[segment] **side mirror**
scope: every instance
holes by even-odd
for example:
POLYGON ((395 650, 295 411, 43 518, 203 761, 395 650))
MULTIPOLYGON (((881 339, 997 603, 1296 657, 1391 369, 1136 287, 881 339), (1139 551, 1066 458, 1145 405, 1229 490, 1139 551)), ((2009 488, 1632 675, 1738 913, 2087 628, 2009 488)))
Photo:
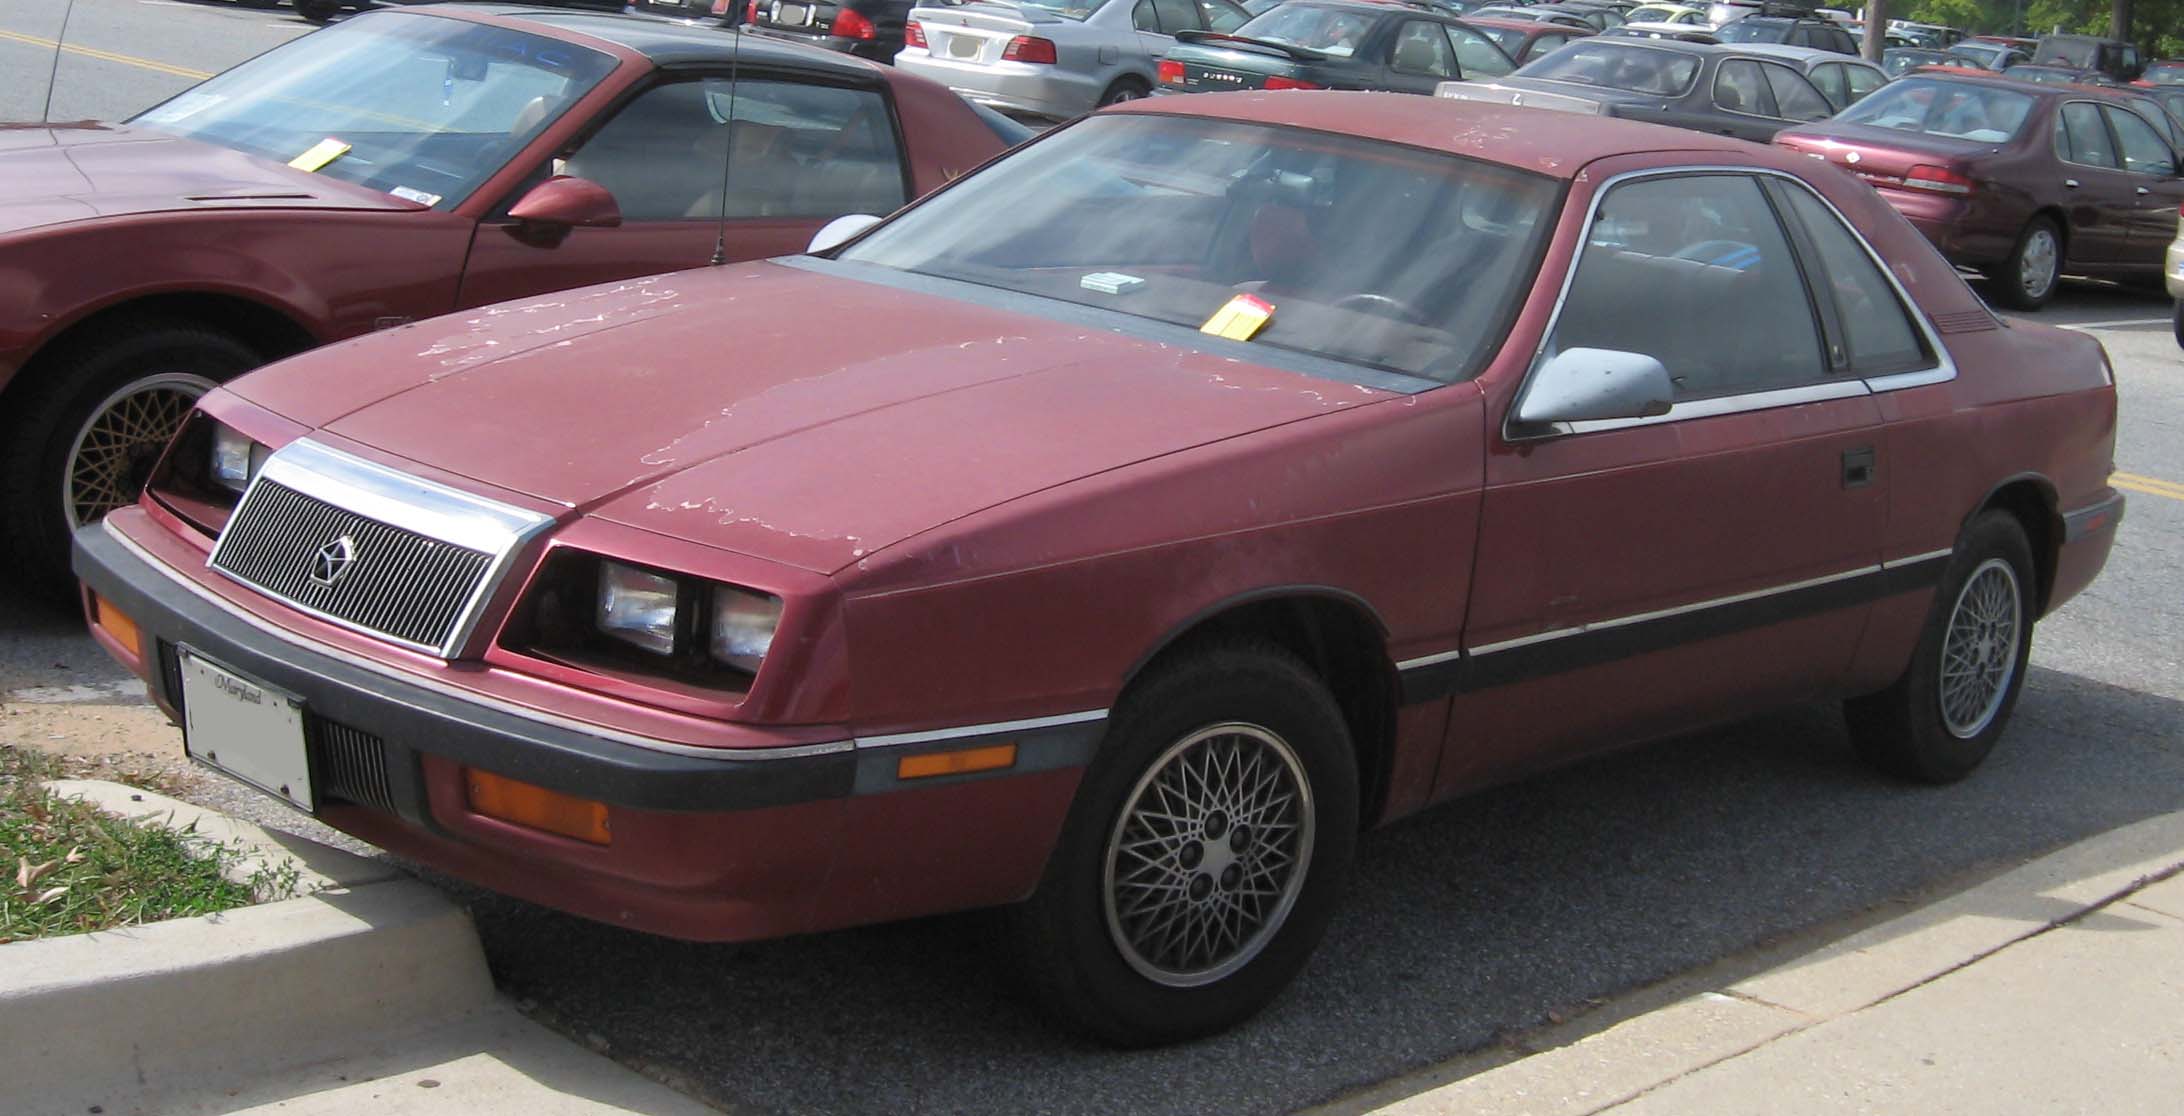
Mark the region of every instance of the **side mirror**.
POLYGON ((806 249, 807 254, 817 254, 829 251, 847 242, 881 221, 880 217, 867 214, 851 214, 835 218, 824 226, 813 236, 806 249))
POLYGON ((1668 413, 1674 396, 1674 386, 1663 364, 1652 356, 1631 352, 1589 348, 1572 348, 1559 353, 1538 370, 1519 404, 1515 419, 1525 425, 1648 417, 1668 413))
POLYGON ((550 178, 531 189, 508 210, 510 216, 528 224, 561 228, 588 227, 617 227, 623 222, 618 205, 611 193, 598 183, 579 177, 562 175, 550 178))

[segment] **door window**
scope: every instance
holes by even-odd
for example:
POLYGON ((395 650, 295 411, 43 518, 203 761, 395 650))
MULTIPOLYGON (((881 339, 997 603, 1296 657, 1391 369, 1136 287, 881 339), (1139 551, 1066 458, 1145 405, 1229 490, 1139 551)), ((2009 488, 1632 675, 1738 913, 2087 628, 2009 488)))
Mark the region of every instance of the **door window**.
POLYGON ((2062 107, 2055 142, 2058 156, 2068 162, 2095 167, 2117 168, 2121 165, 2097 105, 2089 102, 2069 102, 2062 107))
POLYGON ((856 213, 886 214, 902 206, 906 199, 904 167, 888 102, 877 91, 771 80, 744 80, 736 88, 730 146, 728 217, 820 218, 856 213))
POLYGON ((1774 117, 1772 98, 1758 63, 1748 60, 1734 59, 1721 63, 1715 84, 1714 95, 1716 106, 1727 111, 1774 117))
POLYGON ((1804 188, 1784 185, 1775 189, 1817 253, 1819 266, 1811 272, 1831 292, 1843 341, 1840 363, 1851 372, 1866 377, 1927 367, 1933 361, 1901 300, 1871 256, 1829 208, 1804 188))
POLYGON ((1787 66, 1769 63, 1762 66, 1778 108, 1777 116, 1794 121, 1806 122, 1824 119, 1834 114, 1835 110, 1804 76, 1787 66))
POLYGON ((1151 0, 1136 0, 1132 14, 1133 28, 1139 31, 1156 33, 1160 31, 1159 22, 1151 0))
POLYGON ((2135 173, 2171 178, 2178 172, 2173 150, 2148 122, 2132 111, 2116 106, 2104 106, 2103 111, 2119 145, 2123 169, 2135 173))
POLYGON ((1688 175, 1647 178, 1616 186, 1601 202, 1547 350, 1551 354, 1579 346, 1642 353, 1662 361, 1681 401, 1765 391, 1820 381, 1829 375, 1812 306, 1785 234, 1756 181, 1744 175, 1688 175))
POLYGON ((1198 8, 1207 28, 1216 33, 1232 33, 1252 18, 1248 11, 1226 0, 1198 0, 1198 8))
POLYGON ((1425 21, 1408 21, 1399 30, 1390 55, 1390 66, 1402 73, 1444 78, 1455 77, 1455 54, 1439 24, 1425 21))
POLYGON ((1201 29, 1199 12, 1194 0, 1151 0, 1159 21, 1161 33, 1173 36, 1177 31, 1201 29))
POLYGON ((726 143, 725 111, 732 83, 726 77, 709 77, 654 86, 635 97, 555 167, 556 172, 587 178, 606 188, 614 197, 625 222, 697 219, 716 215, 724 181, 721 146, 726 143))
POLYGON ((1490 39, 1471 28, 1448 25, 1445 30, 1453 44, 1460 67, 1459 77, 1467 78, 1498 77, 1508 75, 1516 67, 1511 59, 1490 39))

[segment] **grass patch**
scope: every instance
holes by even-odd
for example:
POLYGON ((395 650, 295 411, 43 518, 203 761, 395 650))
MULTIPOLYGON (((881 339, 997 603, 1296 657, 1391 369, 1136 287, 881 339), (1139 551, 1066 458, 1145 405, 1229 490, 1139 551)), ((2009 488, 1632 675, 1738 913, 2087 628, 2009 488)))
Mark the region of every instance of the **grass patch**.
POLYGON ((261 870, 246 881, 230 880, 225 870, 243 857, 242 851, 161 826, 136 824, 79 801, 57 797, 39 785, 43 780, 68 776, 62 761, 32 750, 0 745, 0 943, 113 928, 227 910, 294 891, 294 870, 274 874, 261 870))

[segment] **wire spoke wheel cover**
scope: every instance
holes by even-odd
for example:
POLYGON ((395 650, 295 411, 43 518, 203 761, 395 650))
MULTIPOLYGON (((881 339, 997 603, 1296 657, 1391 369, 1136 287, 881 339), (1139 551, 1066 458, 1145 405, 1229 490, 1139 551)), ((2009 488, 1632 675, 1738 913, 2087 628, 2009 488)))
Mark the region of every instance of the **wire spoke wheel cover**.
POLYGON ((210 378, 186 373, 162 373, 136 380, 120 388, 93 409, 73 439, 62 480, 63 509, 71 528, 97 521, 110 512, 134 502, 160 452, 179 429, 197 400, 216 385, 210 378))
POLYGON ((1297 900, 1311 865, 1316 822, 1310 784, 1298 755, 1282 737, 1259 726, 1234 721, 1199 729, 1167 748, 1147 768, 1129 794, 1106 844, 1102 885, 1106 921, 1112 941, 1126 962, 1146 979, 1174 988, 1198 987, 1220 981, 1248 965, 1278 933, 1297 900))
POLYGON ((2019 581, 2012 564, 2001 558, 1990 558, 1975 569, 1959 591, 1949 617, 1941 652, 1938 695, 1943 724, 1958 739, 1972 739, 1987 729, 2001 709, 2016 670, 2023 617, 2019 581))

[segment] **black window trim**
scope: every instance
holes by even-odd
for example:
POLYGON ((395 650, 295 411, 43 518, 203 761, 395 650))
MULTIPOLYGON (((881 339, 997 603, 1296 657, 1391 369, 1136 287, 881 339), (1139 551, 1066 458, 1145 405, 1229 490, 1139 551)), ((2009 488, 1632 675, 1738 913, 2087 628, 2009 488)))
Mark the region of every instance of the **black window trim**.
POLYGON ((1566 305, 1583 255, 1582 246, 1573 252, 1548 319, 1527 368, 1501 419, 1500 434, 1504 444, 1518 445, 1547 439, 1714 417, 1901 390, 1953 381, 1959 373, 1934 324, 1871 243, 1831 200, 1795 175, 1771 167, 1697 164, 1638 169, 1612 175, 1594 187, 1581 228, 1590 229, 1597 219, 1601 202, 1620 184, 1645 178, 1719 174, 1743 175, 1759 179, 1778 179, 1809 192, 1845 227, 1886 279, 1935 359, 1933 367, 1883 375, 1831 378, 1810 385, 1673 403, 1666 414, 1637 418, 1552 424, 1538 428, 1520 427, 1514 416, 1532 385, 1566 305))
MULTIPOLYGON (((1829 360, 1837 376, 1867 380, 1920 371, 1935 367, 1936 360, 1932 343, 1921 331, 1913 330, 1922 352, 1911 360, 1891 363, 1861 362, 1849 349, 1849 336, 1843 326, 1846 316, 1831 286, 1816 279, 1825 275, 1825 264, 1818 244, 1805 220, 1794 211, 1783 195, 1793 188, 1786 179, 1762 180, 1762 188, 1789 235, 1810 295, 1819 309, 1829 360)), ((1864 241, 1817 192, 1800 183, 1806 195, 1817 201, 1838 218, 1837 224, 1859 244, 1864 241)), ((1916 322, 1918 316, 1905 306, 1901 293, 1893 289, 1888 293, 1906 320, 1916 322)), ((1874 266, 1886 276, 1887 268, 1876 261, 1874 266)))

